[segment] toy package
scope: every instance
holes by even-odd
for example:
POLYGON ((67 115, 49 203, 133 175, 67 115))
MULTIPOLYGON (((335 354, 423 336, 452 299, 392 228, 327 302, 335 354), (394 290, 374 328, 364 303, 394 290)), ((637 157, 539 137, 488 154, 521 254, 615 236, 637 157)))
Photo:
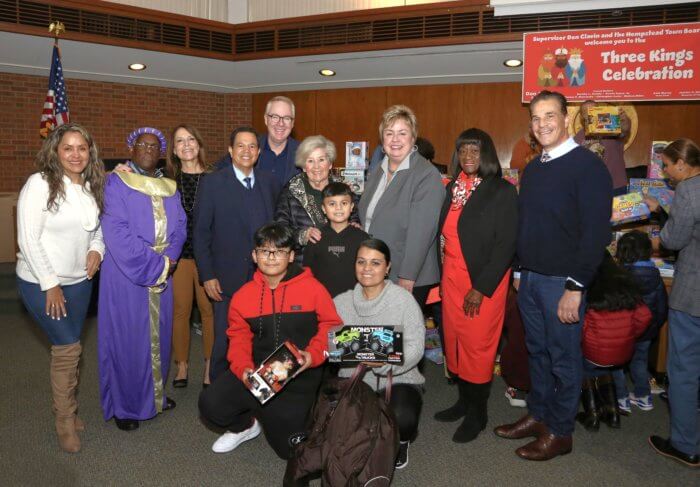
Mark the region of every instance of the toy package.
POLYGON ((344 181, 351 189, 355 194, 362 194, 364 190, 364 185, 365 181, 364 176, 364 169, 344 169, 342 172, 342 177, 344 181))
POLYGON ((367 142, 346 142, 346 153, 345 151, 346 160, 345 167, 349 169, 360 169, 364 170, 366 167, 367 148, 368 146, 367 142))
POLYGON ((292 379, 294 375, 301 367, 299 362, 302 357, 297 347, 289 341, 286 341, 281 345, 265 359, 257 370, 251 375, 247 386, 254 396, 258 399, 261 404, 264 404, 281 391, 284 386, 292 379))
POLYGON ((630 178, 628 185, 628 193, 637 192, 641 192, 643 193, 650 188, 660 188, 671 189, 666 179, 637 178, 630 178))
POLYGON ((502 177, 506 180, 512 184, 517 187, 519 186, 519 176, 518 169, 512 168, 502 168, 502 177))
POLYGON ((615 106, 598 106, 587 109, 588 118, 586 122, 585 131, 587 135, 616 136, 621 134, 620 117, 619 107, 615 106))
POLYGON ((441 365, 444 363, 444 358, 439 332, 437 328, 426 328, 424 356, 436 364, 441 365))
POLYGON ((668 184, 667 180, 661 179, 637 178, 631 178, 629 182, 628 189, 629 193, 636 192, 650 196, 656 199, 664 210, 668 213, 674 196, 674 192, 668 184))
POLYGON ((343 364, 355 364, 359 362, 374 362, 394 364, 401 364, 403 360, 402 326, 358 326, 346 325, 328 333, 328 348, 329 356, 328 361, 343 364))
POLYGON ((650 162, 648 167, 647 176, 648 178, 657 179, 664 179, 668 177, 663 170, 663 162, 661 158, 661 155, 663 151, 670 142, 666 141, 653 141, 652 144, 650 162))
POLYGON ((611 223, 617 225, 634 221, 645 220, 650 216, 650 211, 647 205, 644 203, 642 194, 636 192, 613 197, 611 223))

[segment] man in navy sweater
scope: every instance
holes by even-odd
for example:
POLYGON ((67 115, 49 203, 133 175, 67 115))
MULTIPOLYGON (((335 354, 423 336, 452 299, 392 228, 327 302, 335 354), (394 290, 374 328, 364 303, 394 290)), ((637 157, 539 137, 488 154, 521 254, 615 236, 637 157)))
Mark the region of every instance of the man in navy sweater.
POLYGON ((582 370, 581 331, 585 308, 585 290, 592 280, 611 237, 610 223, 612 194, 612 181, 603 161, 591 152, 575 143, 568 133, 567 100, 559 93, 545 90, 538 94, 530 104, 531 126, 535 136, 543 148, 543 153, 526 166, 521 180, 517 253, 522 269, 518 301, 525 329, 532 386, 528 396, 529 414, 514 423, 496 428, 495 433, 503 438, 518 439, 532 436, 536 439, 515 451, 520 457, 530 460, 547 460, 572 451, 572 436, 581 388, 582 370))

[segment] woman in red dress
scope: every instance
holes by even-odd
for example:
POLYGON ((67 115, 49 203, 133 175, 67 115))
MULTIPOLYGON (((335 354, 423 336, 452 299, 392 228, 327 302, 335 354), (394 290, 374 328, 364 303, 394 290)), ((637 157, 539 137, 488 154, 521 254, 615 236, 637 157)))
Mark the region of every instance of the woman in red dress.
POLYGON ((447 422, 465 418, 453 436, 454 442, 465 443, 474 440, 487 424, 487 406, 495 356, 503 324, 510 274, 510 265, 515 252, 517 228, 517 193, 515 187, 501 178, 502 172, 494 144, 490 136, 482 130, 473 128, 463 132, 457 139, 453 166, 455 170, 454 179, 447 187, 440 222, 443 260, 441 284, 444 334, 444 349, 448 370, 456 377, 460 397, 453 406, 436 414, 435 420, 447 422))

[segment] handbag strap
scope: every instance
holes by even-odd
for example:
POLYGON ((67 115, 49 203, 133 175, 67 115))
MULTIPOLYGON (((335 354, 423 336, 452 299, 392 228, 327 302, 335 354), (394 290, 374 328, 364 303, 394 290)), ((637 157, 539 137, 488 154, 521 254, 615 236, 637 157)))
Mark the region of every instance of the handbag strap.
POLYGON ((392 388, 393 380, 393 376, 392 367, 390 367, 387 376, 387 385, 385 389, 385 402, 387 405, 390 403, 392 388))

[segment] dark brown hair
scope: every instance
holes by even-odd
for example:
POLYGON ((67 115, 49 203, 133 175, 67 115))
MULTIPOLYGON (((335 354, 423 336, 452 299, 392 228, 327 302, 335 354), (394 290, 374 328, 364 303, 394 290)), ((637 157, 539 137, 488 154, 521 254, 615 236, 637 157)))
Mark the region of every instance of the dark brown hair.
POLYGON ((553 99, 557 100, 560 106, 560 110, 563 115, 568 115, 567 108, 568 103, 566 97, 562 94, 558 92, 546 90, 541 90, 531 101, 529 107, 530 114, 532 115, 532 110, 535 104, 541 101, 553 99))
POLYGON ((43 178, 47 181, 49 188, 49 194, 46 207, 48 211, 57 211, 61 200, 65 200, 65 189, 63 181, 64 171, 58 155, 58 148, 64 136, 69 132, 79 133, 85 140, 88 145, 89 155, 88 163, 82 173, 83 179, 83 190, 90 193, 94 198, 101 213, 104 205, 105 172, 103 163, 99 158, 98 149, 90 133, 81 125, 74 123, 69 123, 60 126, 51 132, 44 141, 42 146, 36 156, 35 163, 43 178))
POLYGON ((175 134, 180 129, 184 129, 195 138, 199 146, 198 159, 198 163, 204 172, 210 172, 214 169, 214 165, 211 163, 207 164, 206 159, 206 153, 202 136, 196 128, 188 124, 183 123, 178 125, 172 130, 170 138, 169 150, 167 151, 166 162, 166 172, 170 178, 177 178, 181 172, 182 168, 182 163, 179 157, 174 153, 175 145, 175 134))
POLYGON ((671 143, 663 150, 663 154, 671 160, 674 164, 680 159, 690 166, 696 167, 700 166, 700 150, 697 144, 689 138, 681 138, 671 143))

